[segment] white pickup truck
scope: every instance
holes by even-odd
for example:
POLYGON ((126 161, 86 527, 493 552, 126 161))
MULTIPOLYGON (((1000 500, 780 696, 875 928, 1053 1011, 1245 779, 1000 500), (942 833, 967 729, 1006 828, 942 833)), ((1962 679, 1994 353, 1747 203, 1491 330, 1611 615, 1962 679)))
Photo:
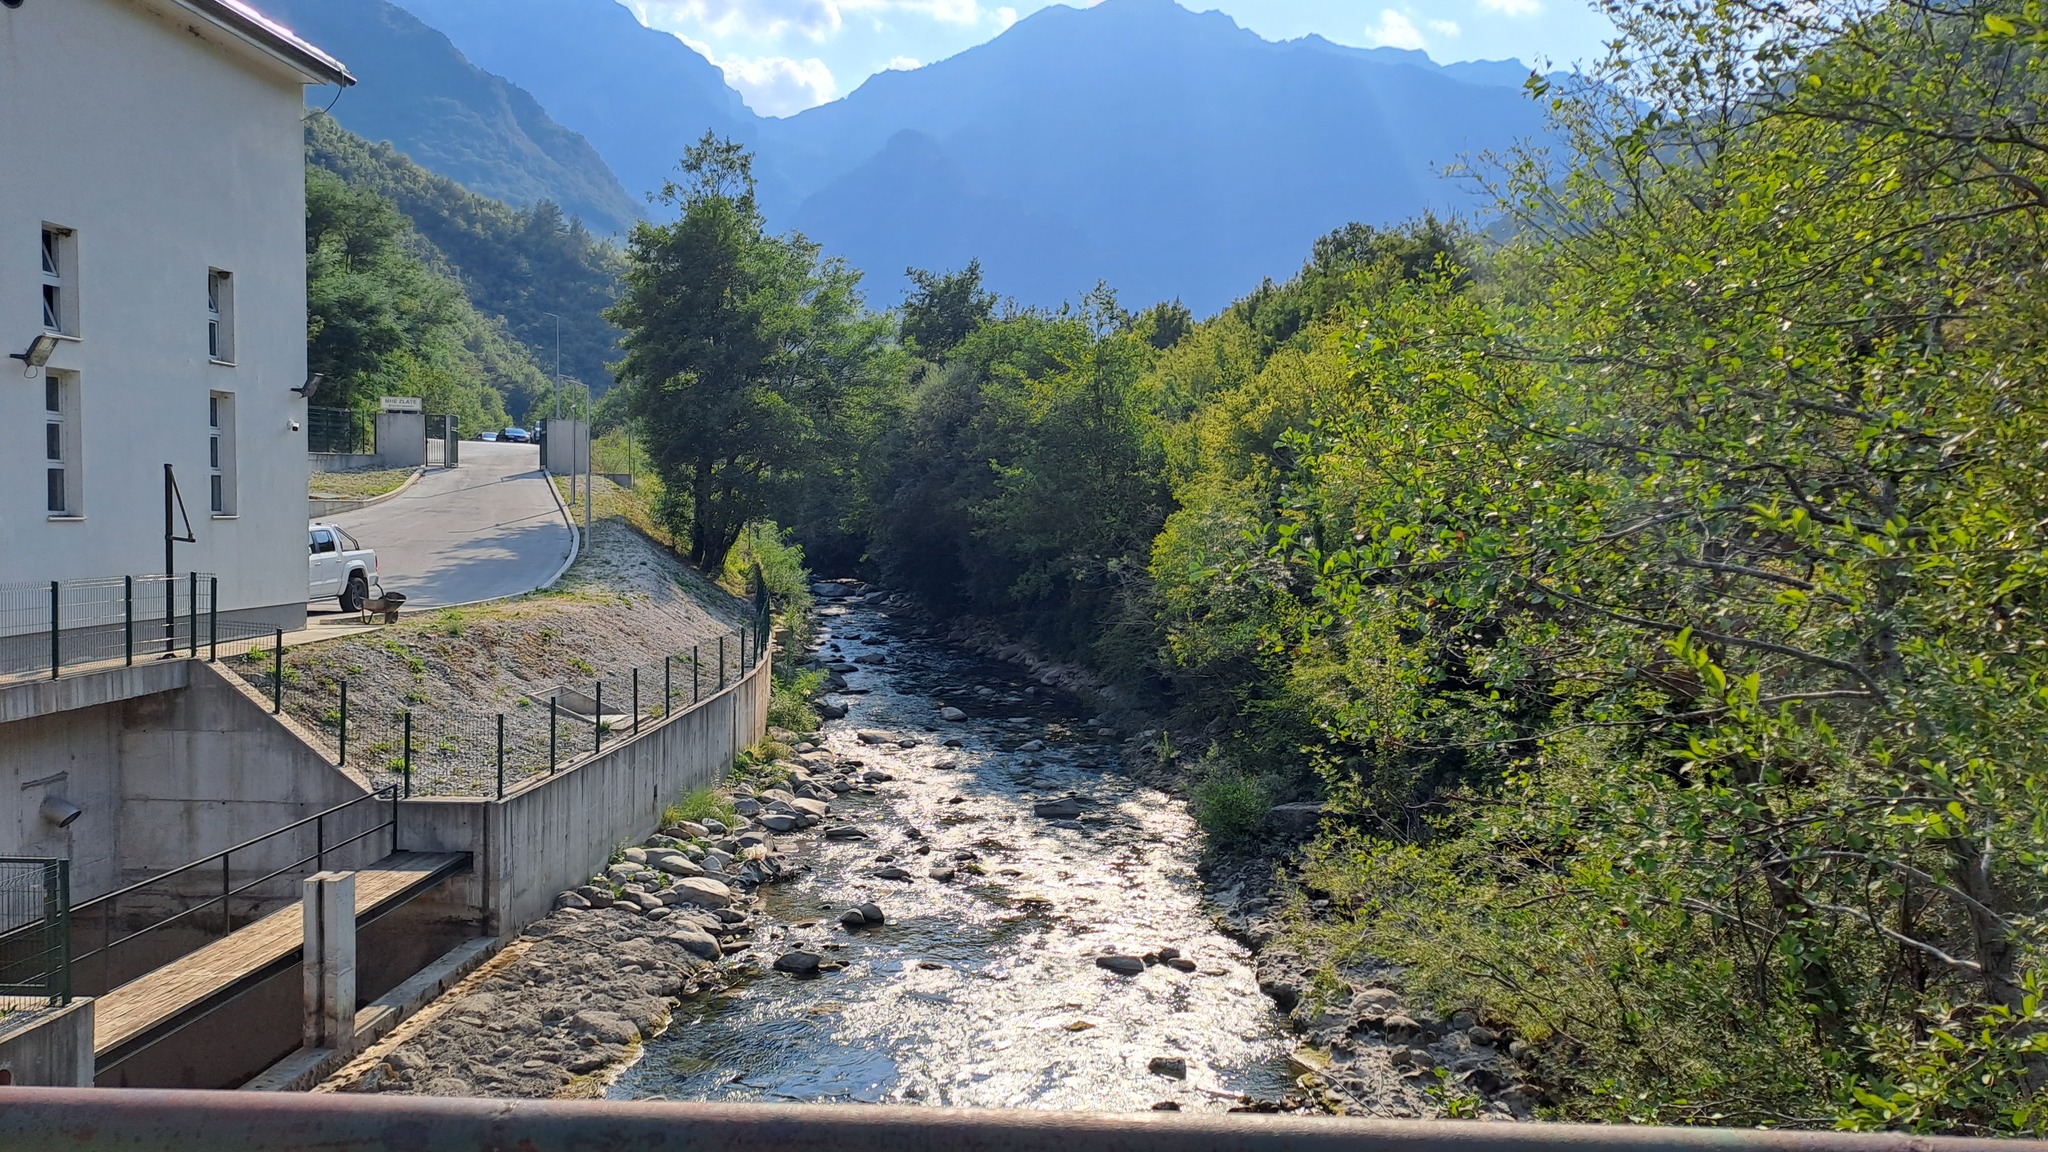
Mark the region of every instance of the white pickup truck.
POLYGON ((335 596, 344 612, 359 611, 378 583, 375 551, 363 547, 344 530, 330 523, 311 523, 309 527, 309 559, 310 601, 335 596))

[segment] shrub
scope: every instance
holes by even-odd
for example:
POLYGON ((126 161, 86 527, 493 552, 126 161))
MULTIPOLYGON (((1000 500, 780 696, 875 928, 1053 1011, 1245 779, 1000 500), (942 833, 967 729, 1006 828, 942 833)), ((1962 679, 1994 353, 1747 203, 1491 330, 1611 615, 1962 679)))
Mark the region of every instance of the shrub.
POLYGON ((821 671, 810 670, 788 675, 778 673, 773 676, 768 720, 770 725, 801 734, 811 734, 819 729, 820 717, 811 701, 823 684, 824 675, 821 671))
POLYGON ((1271 792, 1264 781, 1223 757, 1217 749, 1212 748, 1191 770, 1193 811, 1198 823, 1213 840, 1225 844, 1243 840, 1260 826, 1271 806, 1271 792))
POLYGON ((709 788, 700 788, 691 791, 664 811, 662 821, 664 828, 682 821, 701 822, 706 819, 714 819, 729 825, 736 815, 736 811, 730 801, 719 791, 709 788))

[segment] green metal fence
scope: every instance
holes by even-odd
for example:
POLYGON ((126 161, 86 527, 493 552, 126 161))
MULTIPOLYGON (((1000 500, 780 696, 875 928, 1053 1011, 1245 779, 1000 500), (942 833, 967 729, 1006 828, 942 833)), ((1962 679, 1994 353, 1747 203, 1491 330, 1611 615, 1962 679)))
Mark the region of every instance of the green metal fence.
POLYGON ((70 936, 69 860, 25 857, 0 857, 0 1011, 69 1004, 72 994, 70 936))

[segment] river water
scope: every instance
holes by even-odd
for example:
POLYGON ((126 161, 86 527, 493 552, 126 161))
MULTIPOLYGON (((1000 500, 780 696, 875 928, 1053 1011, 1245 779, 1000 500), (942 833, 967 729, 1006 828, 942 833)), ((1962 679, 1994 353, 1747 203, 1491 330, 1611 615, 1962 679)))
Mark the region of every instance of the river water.
POLYGON ((613 1099, 869 1102, 1087 1110, 1142 1110, 1170 1100, 1186 1110, 1224 1110, 1243 1096, 1274 1100, 1293 1088, 1284 1022, 1257 988, 1247 950, 1212 927, 1195 871, 1199 834, 1182 803, 1116 772, 1116 748, 1087 724, 1071 700, 940 641, 920 638, 873 607, 823 608, 821 639, 833 659, 886 658, 847 674, 851 716, 827 725, 818 743, 896 778, 838 800, 829 823, 852 823, 871 833, 868 841, 809 841, 803 852, 808 874, 764 890, 771 914, 786 926, 754 944, 759 964, 800 946, 846 966, 807 980, 762 970, 717 997, 683 1003, 672 1025, 608 1091, 613 1099), (1096 966, 1097 955, 1155 952, 1176 947, 1195 971, 1158 964, 1130 977, 1096 966), (839 911, 871 899, 889 914, 885 926, 850 933, 836 922, 839 911), (1072 793, 1086 805, 1081 820, 1055 823, 1032 815, 1032 803, 1072 793), (878 730, 920 741, 909 750, 860 744, 858 731, 878 730), (870 872, 893 863, 916 877, 910 883, 873 878, 870 872), (1158 1058, 1184 1060, 1185 1080, 1152 1070, 1158 1058), (925 878, 935 864, 961 869, 951 882, 925 878), (957 724, 939 718, 946 704, 970 714, 957 724))

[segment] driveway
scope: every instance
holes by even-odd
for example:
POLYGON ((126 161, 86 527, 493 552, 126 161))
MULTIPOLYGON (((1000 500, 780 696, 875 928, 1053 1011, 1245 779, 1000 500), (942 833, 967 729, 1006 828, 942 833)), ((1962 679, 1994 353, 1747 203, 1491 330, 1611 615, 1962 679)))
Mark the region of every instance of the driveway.
MULTIPOLYGON (((407 607, 442 607, 521 594, 538 588, 563 567, 571 552, 573 535, 539 467, 537 446, 464 441, 461 446, 461 465, 454 469, 432 468, 400 497, 333 519, 377 554, 382 587, 407 595, 407 607)), ((315 605, 316 611, 331 608, 332 601, 315 605)))

